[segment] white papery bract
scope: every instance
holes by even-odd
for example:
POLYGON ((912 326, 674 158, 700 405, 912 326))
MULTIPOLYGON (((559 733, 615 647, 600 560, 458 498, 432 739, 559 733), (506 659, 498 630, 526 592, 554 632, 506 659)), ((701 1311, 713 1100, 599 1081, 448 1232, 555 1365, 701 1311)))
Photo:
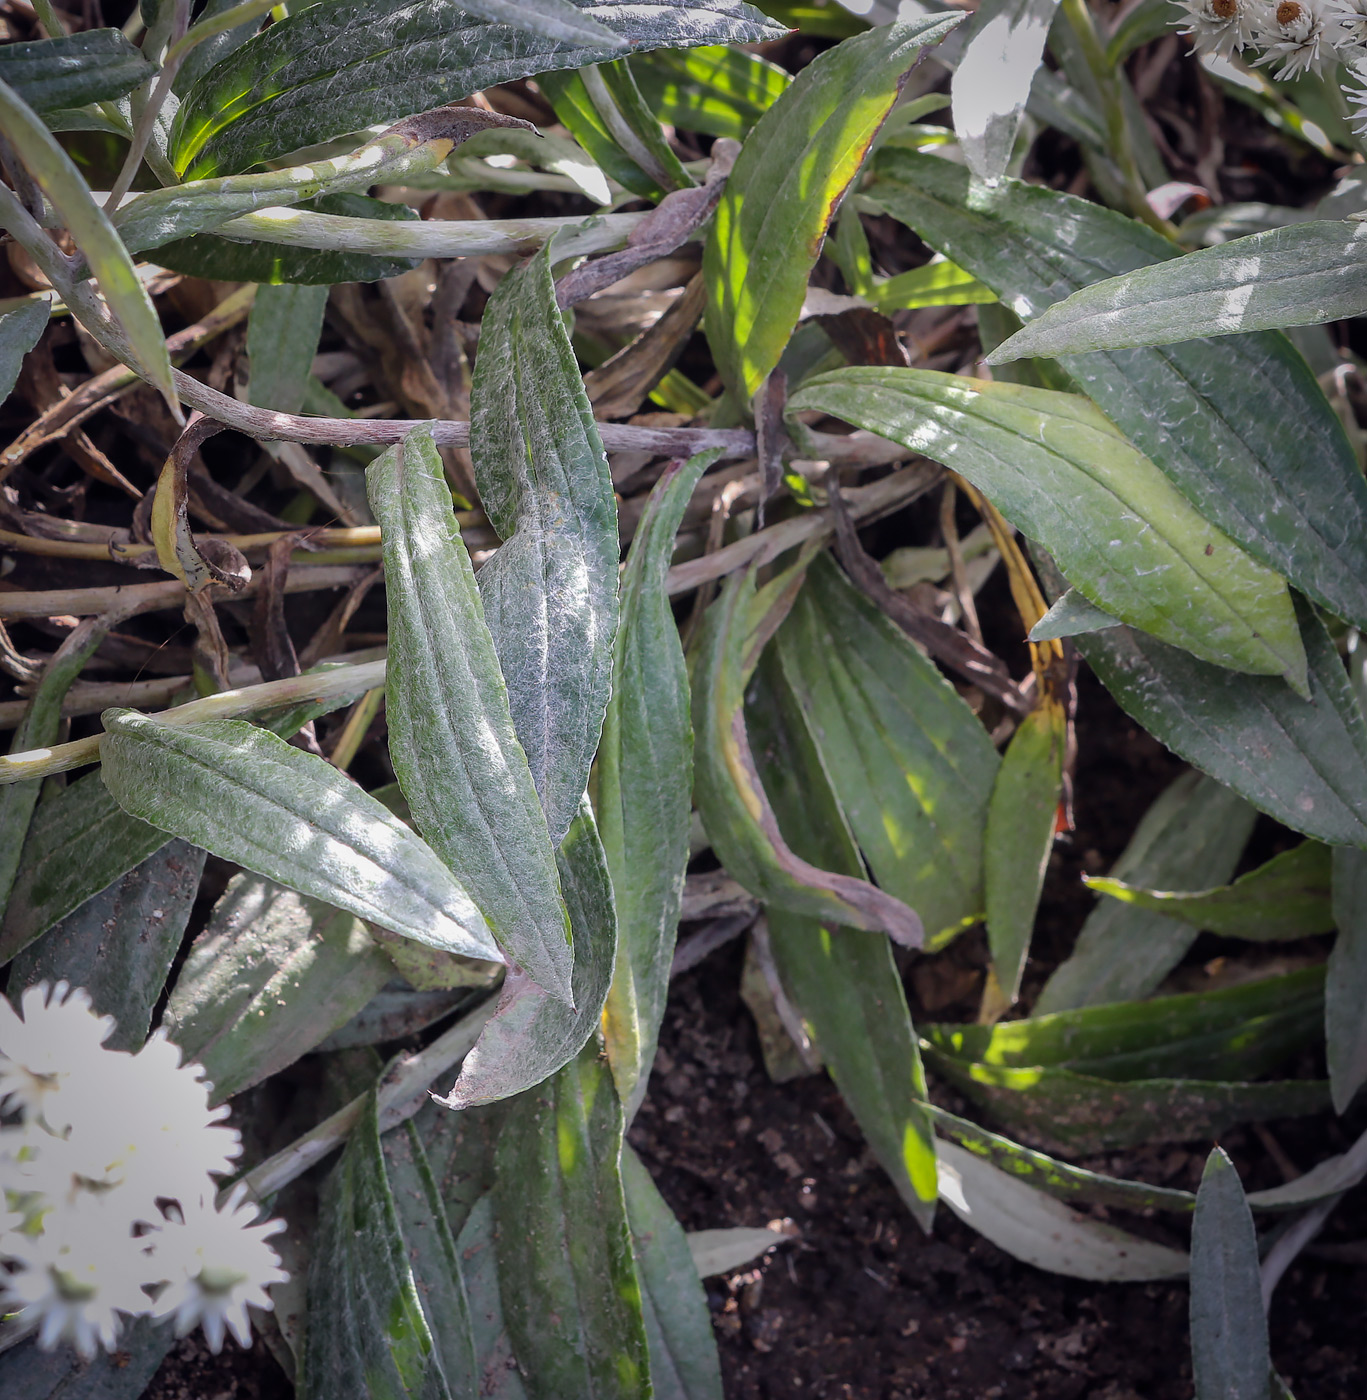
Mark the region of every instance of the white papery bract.
POLYGON ((251 1340, 247 1307, 271 1308, 266 1288, 287 1278, 268 1239, 284 1222, 256 1223, 256 1210, 236 1195, 227 1211, 214 1210, 215 1177, 230 1170, 240 1151, 240 1135, 223 1123, 227 1107, 210 1108, 211 1089, 200 1066, 182 1063, 181 1051, 158 1032, 134 1055, 105 1047, 114 1022, 95 1013, 87 993, 60 984, 25 990, 18 1015, 0 996, 0 1098, 16 1121, 0 1124, 0 1262, 0 1310, 32 1328, 44 1349, 68 1341, 84 1357, 117 1344, 121 1315, 174 1315, 181 1335, 199 1323, 216 1352, 229 1329, 244 1346, 251 1340))
POLYGON ((1190 17, 1178 31, 1190 37, 1199 52, 1213 54, 1227 59, 1254 43, 1264 7, 1260 0, 1181 0, 1181 6, 1190 17))
POLYGON ((1324 0, 1281 0, 1268 6, 1256 40, 1266 50, 1258 63, 1264 65, 1280 61, 1282 65, 1275 75, 1282 80, 1288 80, 1306 73, 1320 73, 1338 57, 1334 43, 1341 35, 1340 25, 1329 17, 1324 0))
POLYGON ((1335 42, 1341 59, 1346 62, 1360 62, 1367 50, 1367 0, 1325 0, 1324 8, 1329 21, 1337 26, 1338 36, 1335 42))

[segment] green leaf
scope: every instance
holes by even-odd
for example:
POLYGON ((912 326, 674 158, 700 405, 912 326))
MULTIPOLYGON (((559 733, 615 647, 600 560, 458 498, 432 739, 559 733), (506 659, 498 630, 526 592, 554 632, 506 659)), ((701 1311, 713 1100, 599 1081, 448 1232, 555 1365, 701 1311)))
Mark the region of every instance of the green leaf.
POLYGON ((24 358, 40 339, 49 319, 50 305, 46 299, 38 299, 0 316, 0 401, 8 397, 17 381, 24 358))
POLYGON ((632 1147, 623 1145, 621 1174, 637 1269, 642 1289, 643 1314, 648 1343, 654 1400, 723 1400, 719 1357, 707 1302, 684 1232, 632 1147))
POLYGON ((1068 581, 1108 612, 1208 661, 1240 671, 1284 676, 1293 687, 1304 688, 1306 662, 1289 594, 1283 581, 1207 522, 1165 476, 1083 398, 1047 390, 920 370, 856 367, 820 375, 806 382, 789 400, 788 413, 821 410, 949 464, 990 497, 1011 523, 1051 551, 1068 581))
POLYGON ((1008 1005, 1017 999, 1028 953, 1041 891, 1057 828, 1067 736, 1067 717, 1061 705, 1047 700, 1024 717, 1006 749, 987 808, 984 861, 986 921, 993 976, 1008 1005))
POLYGON ((436 1102, 460 1109, 516 1095, 546 1080, 579 1053, 600 1025, 616 958, 617 930, 611 879, 587 797, 558 854, 560 880, 573 929, 576 952, 572 985, 574 1009, 543 991, 515 967, 508 971, 496 1010, 465 1062, 450 1094, 436 1102))
POLYGON ((1236 1124, 1319 1114, 1329 1107, 1328 1085, 1321 1081, 1216 1082, 1185 1078, 1142 1079, 1121 1083, 1054 1067, 1009 1068, 962 1061, 923 1046, 927 1067, 1008 1129, 1032 1135, 1047 1150, 1071 1156, 1084 1156, 1152 1143, 1217 1136, 1236 1124))
POLYGON ((1083 876, 1090 888, 1116 899, 1184 922, 1197 929, 1255 941, 1292 940, 1333 930, 1336 921, 1331 905, 1331 848, 1318 842, 1304 842, 1225 886, 1189 892, 1145 888, 1113 878, 1083 876))
POLYGON ((487 516, 504 543, 480 570, 478 583, 486 620, 506 683, 512 720, 543 806, 552 844, 558 844, 575 816, 599 741, 611 684, 613 639, 617 628, 619 539, 613 486, 593 413, 555 297, 552 240, 531 261, 507 275, 486 307, 470 394, 470 447, 476 484, 487 516))
POLYGON ((56 925, 18 954, 9 970, 8 992, 13 997, 21 989, 42 982, 64 981, 87 990, 98 1013, 115 1017, 116 1028, 105 1044, 108 1049, 134 1051, 142 1046, 191 914, 207 854, 183 841, 171 841, 56 925))
POLYGON ((128 710, 109 710, 102 715, 101 778, 124 810, 260 874, 418 941, 489 962, 501 958, 479 911, 427 844, 333 766, 244 721, 226 720, 174 727, 128 710))
POLYGON ((1173 25, 1187 20, 1187 12, 1174 0, 1140 0, 1139 4, 1129 7, 1121 16, 1111 32, 1106 47, 1106 58, 1111 65, 1118 67, 1134 50, 1169 34, 1173 25))
POLYGON ((933 946, 983 914, 983 828, 1000 760, 982 725, 951 685, 894 624, 852 586, 827 555, 812 564, 805 586, 775 638, 784 674, 810 726, 829 784, 879 885, 919 912, 933 946))
POLYGON ((930 1103, 925 1107, 939 1131, 964 1150, 1060 1200, 1118 1208, 1134 1212, 1160 1210, 1189 1214, 1195 1207, 1195 1195, 1190 1192, 1110 1177, 1063 1162, 1005 1138, 930 1103))
POLYGON ((475 1372, 480 1378, 480 1394, 483 1400, 525 1400, 527 1393, 509 1343, 503 1311, 496 1253, 496 1226, 491 1192, 485 1192, 474 1204, 467 1214, 456 1245, 468 1302, 475 1356, 475 1372))
POLYGON ((1333 911, 1338 933, 1327 965, 1325 1017, 1328 1067, 1335 1112, 1344 1113, 1367 1078, 1367 941, 1367 856, 1359 851, 1341 848, 1334 850, 1332 875, 1333 911))
POLYGON ((595 809, 615 897, 619 942, 604 1023, 607 1051, 618 1091, 629 1119, 644 1096, 665 1006, 689 847, 693 742, 687 672, 666 585, 677 530, 694 488, 718 454, 711 452, 666 467, 650 496, 634 536, 621 583, 621 618, 613 659, 612 688, 597 759, 595 809))
POLYGON ((35 111, 41 113, 124 97, 157 71, 119 30, 105 28, 29 42, 9 43, 0 48, 0 79, 35 111))
POLYGON ((9 960, 49 929, 158 851, 169 840, 165 832, 124 812, 96 772, 67 785, 38 807, 23 844, 22 859, 0 931, 0 965, 9 960))
POLYGON ((1168 748, 1244 796, 1254 806, 1296 830, 1331 844, 1367 845, 1367 727, 1332 641, 1309 608, 1300 608, 1301 624, 1309 665, 1310 701, 1303 700, 1276 679, 1238 675, 1208 664, 1132 629, 1120 628, 1076 638, 1077 649, 1123 708, 1168 748))
POLYGON ((1307 222, 1254 234, 1086 286, 1053 305, 989 356, 990 364, 1024 356, 1070 354, 1146 346, 1290 326, 1321 324, 1367 313, 1367 276, 1361 261, 1367 226, 1358 220, 1307 222))
POLYGON ((620 1171, 624 1117, 606 1064, 591 1045, 552 1079, 513 1102, 499 1134, 496 1151, 495 1209, 498 1221, 497 1249, 500 1276, 517 1283, 504 1291, 503 1306, 511 1340, 532 1400, 563 1400, 570 1396, 591 1396, 598 1400, 635 1400, 651 1395, 647 1341, 620 1171))
POLYGON ((702 620, 691 661, 692 707, 694 730, 694 798, 710 843, 730 875, 765 903, 836 926, 882 930, 904 945, 919 946, 924 934, 919 916, 904 903, 866 881, 841 873, 820 870, 792 851, 785 842, 758 775, 746 731, 742 697, 764 643, 783 619, 800 584, 805 564, 801 561, 756 592, 753 569, 732 575, 702 620))
POLYGON ((952 80, 954 126, 968 166, 979 179, 992 183, 1005 174, 1036 71, 1042 62, 1048 31, 1058 7, 1058 0, 987 0, 974 14, 952 80))
POLYGON ((1100 1281, 1134 1281, 1181 1276, 1187 1269, 1186 1254, 1139 1238, 1117 1228, 1077 1213, 1059 1201, 953 1143, 938 1143, 940 1196, 962 1220, 1011 1255, 1031 1265, 1068 1276, 1100 1281))
POLYGON ((810 273, 817 260, 833 213, 854 179, 922 47, 939 41, 961 17, 930 15, 908 24, 896 24, 869 31, 822 53, 804 69, 760 119, 742 149, 712 222, 705 247, 704 266, 708 292, 706 331, 722 379, 737 401, 747 403, 776 364, 800 316, 810 273))
MULTIPOLYGON (((877 933, 823 925, 772 906, 768 911, 770 944, 782 984, 805 1023, 875 1155, 916 1220, 928 1231, 933 1221, 936 1196, 934 1138, 924 1110, 926 1083, 901 981, 888 939, 877 933)), ((799 855, 851 876, 862 873, 862 863, 817 751, 819 735, 810 725, 775 656, 764 659, 750 712, 763 780, 773 799, 783 833, 799 855)))
POLYGON ((1099 608, 1075 589, 1071 588, 1057 599, 1048 611, 1029 631, 1028 640, 1035 642, 1071 637, 1120 625, 1119 619, 1099 608))
POLYGON ((945 259, 937 259, 922 266, 879 282, 862 294, 876 310, 888 313, 900 309, 916 309, 929 306, 993 303, 997 295, 970 274, 945 259))
MULTIPOLYGON (((578 45, 549 40, 476 18, 447 0, 322 0, 269 27, 215 67, 187 92, 173 125, 169 154, 178 172, 190 179, 244 170, 258 162, 346 132, 436 107, 496 84, 616 58, 621 44, 578 45)), ((742 0, 695 0, 686 8, 651 0, 643 4, 601 0, 578 7, 640 52, 656 48, 759 41, 781 37, 783 31, 742 0)))
POLYGON ((466 13, 494 24, 504 25, 551 41, 584 46, 623 49, 629 42, 590 16, 569 0, 462 0, 466 13))
POLYGON ((1270 1068, 1314 1034, 1322 1001, 1323 968, 1313 967, 1219 991, 1105 1005, 1005 1022, 995 1025, 931 1025, 922 1032, 936 1049, 967 1061, 1007 1067, 1067 1067, 1090 1075, 1119 1080, 1190 1074, 1214 1077, 1241 1068, 1250 1076, 1270 1068))
POLYGON ((661 122, 706 135, 742 139, 793 81, 784 69, 758 55, 731 46, 710 46, 686 50, 664 49, 627 60, 639 88, 661 122))
MULTIPOLYGON (((416 258, 392 258, 309 249, 264 242, 243 243, 208 233, 164 244, 155 251, 157 264, 174 271, 212 280, 255 282, 259 284, 321 285, 353 281, 372 282, 394 277, 419 265, 416 258)), ((358 194, 332 194, 294 207, 355 218, 377 218, 393 221, 415 221, 419 215, 411 207, 358 194)))
MULTIPOLYGON (((1262 334, 1161 348, 1064 357, 1063 368, 1120 430, 1174 482, 1203 515, 1258 558, 1340 616, 1367 622, 1367 488, 1346 436, 1303 358, 1282 335, 1262 334)), ((1081 286, 1174 256, 1174 247, 1157 233, 1108 209, 1044 188, 1005 180, 992 192, 971 184, 967 171, 945 160, 887 149, 875 161, 872 194, 880 206, 915 229, 926 241, 991 287, 1017 315, 1028 321, 1081 286)))
POLYGON ((188 1057, 205 1065, 219 1103, 295 1062, 358 1013, 393 976, 393 966, 356 916, 286 889, 262 877, 244 873, 234 876, 214 907, 206 928, 194 941, 167 1003, 164 1024, 170 1036, 188 1057))
MULTIPOLYGON (((1174 781, 1148 810, 1110 875, 1136 885, 1178 890, 1230 878, 1252 830, 1257 812, 1230 788, 1190 770, 1174 781)), ((1071 956, 1053 972, 1034 1005, 1035 1016, 1085 1006, 1143 998, 1153 992, 1195 939, 1196 930, 1167 917, 1112 900, 1100 899, 1086 920, 1071 956)))
POLYGON ((1197 1196, 1192 1232, 1190 1330, 1196 1400, 1269 1400, 1270 1356, 1266 1315, 1261 1294, 1258 1247, 1251 1212, 1235 1168, 1222 1148, 1214 1147, 1207 1161, 1197 1196))
MULTIPOLYGON (((261 26, 263 16, 258 13, 237 26, 200 40, 184 59, 172 83, 172 91, 179 98, 184 96, 199 78, 247 41, 261 26)), ((215 19, 238 5, 242 0, 207 0, 195 15, 195 27, 215 19)))
POLYGON ((318 347, 329 290, 322 286, 305 287, 264 285, 259 287, 249 315, 246 341, 249 373, 248 400, 253 406, 287 414, 298 414, 302 407, 314 357, 318 347))
POLYGON ((407 1135, 402 1165, 382 1147, 374 1092, 341 1158, 323 1187, 309 1265, 307 1326, 298 1389, 301 1400, 328 1400, 345 1395, 364 1395, 374 1400, 473 1400, 478 1391, 458 1263, 441 1204, 410 1124, 399 1130, 407 1135), (390 1165, 399 1167, 391 1181, 390 1165))
POLYGON ((0 79, 0 130, 55 209, 98 282, 123 345, 138 373, 163 394, 176 417, 181 413, 173 387, 170 360, 157 315, 129 254, 103 211, 96 205, 77 167, 28 105, 4 81, 0 79))
POLYGON ((389 627, 387 699, 390 756, 417 826, 474 897, 501 946, 538 986, 568 1002, 573 958, 568 919, 560 893, 553 848, 524 752, 514 732, 507 692, 430 428, 424 425, 374 461, 366 471, 370 506, 382 529, 389 627))

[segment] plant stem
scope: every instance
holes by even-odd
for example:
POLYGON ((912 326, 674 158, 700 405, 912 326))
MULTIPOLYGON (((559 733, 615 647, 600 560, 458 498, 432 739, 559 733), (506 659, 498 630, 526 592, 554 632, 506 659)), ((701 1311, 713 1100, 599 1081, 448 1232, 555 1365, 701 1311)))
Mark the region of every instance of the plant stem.
POLYGON ((1147 190, 1134 156, 1128 120, 1116 72, 1107 58, 1087 0, 1061 0, 1062 8, 1082 50, 1085 59, 1102 97, 1108 138, 1109 154, 1116 164, 1123 180, 1131 214, 1170 239, 1176 239, 1175 227, 1152 208, 1147 199, 1147 190))

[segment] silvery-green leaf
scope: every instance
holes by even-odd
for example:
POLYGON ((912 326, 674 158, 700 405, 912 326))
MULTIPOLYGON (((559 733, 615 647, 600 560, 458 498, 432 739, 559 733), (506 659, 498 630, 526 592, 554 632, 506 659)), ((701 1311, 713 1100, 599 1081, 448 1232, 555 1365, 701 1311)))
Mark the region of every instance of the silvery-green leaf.
POLYGON ((368 496, 383 536, 390 646, 386 685, 390 756, 418 828, 471 894, 509 958, 537 985, 568 1003, 574 954, 550 836, 524 751, 515 734, 506 687, 430 429, 423 426, 374 461, 367 471, 368 496))
POLYGON ((65 981, 88 991, 96 1011, 115 1018, 116 1028, 105 1044, 108 1049, 137 1051, 146 1039, 153 1013, 182 940, 200 884, 207 853, 181 840, 172 840, 77 909, 18 954, 10 968, 8 990, 12 997, 22 988, 41 982, 65 981))
POLYGON ((63 108, 76 108, 123 97, 155 73, 155 67, 134 47, 120 30, 104 28, 26 42, 8 43, 0 48, 0 79, 11 86, 35 112, 44 113, 63 108))
POLYGON ((619 938, 616 965, 605 1011, 604 1034, 616 1084, 629 1119, 643 1097, 663 1015, 689 849, 693 741, 686 667, 665 584, 678 528, 697 481, 716 456, 710 453, 667 467, 653 491, 635 533, 621 584, 621 621, 614 653, 612 691, 597 759, 595 808, 615 897, 619 938))
POLYGON ((38 342, 48 321, 50 308, 47 300, 41 298, 5 313, 0 319, 0 401, 8 397, 18 378, 24 357, 38 342))
POLYGON ((485 617, 507 686, 511 715, 543 807, 552 843, 560 842, 576 813, 600 736, 611 683, 613 638, 617 627, 619 542, 612 480, 583 382, 554 294, 552 240, 527 264, 508 273, 486 307, 470 394, 470 450, 482 505, 504 543, 477 576, 485 617))
POLYGON ((294 1062, 358 1012, 393 975, 393 966, 357 917, 252 874, 236 875, 215 905, 207 927, 195 940, 174 986, 164 1016, 165 1029, 186 1056, 204 1065, 220 1103, 294 1062))
POLYGON ((176 727, 128 710, 109 710, 103 716, 101 779, 125 811, 269 878, 413 939, 486 961, 502 960, 484 921, 465 890, 421 839, 328 762, 293 747, 268 731, 242 721, 226 720, 176 727))
POLYGON ((1077 590, 1072 588, 1061 595, 1029 632, 1028 639, 1033 642, 1070 637, 1121 625, 1120 620, 1098 607, 1077 590))
POLYGON ((1001 363, 1024 356, 1048 356, 1166 344, 1198 338, 1322 323, 1367 313, 1367 269, 1363 262, 1367 225, 1358 220, 1305 222, 1240 238, 1086 286, 1053 305, 989 356, 989 363, 1001 363))
POLYGON ((329 291, 328 286, 268 285, 259 286, 248 318, 247 345, 249 379, 248 400, 254 406, 282 413, 299 414, 318 345, 329 291))
POLYGON ((700 1278, 708 1278, 731 1272, 761 1257, 774 1247, 785 1242, 786 1237, 774 1230, 760 1227, 732 1227, 688 1232, 686 1237, 694 1268, 700 1278))
POLYGON ((1208 1157, 1197 1197, 1192 1231, 1190 1324, 1193 1376, 1198 1400, 1268 1400, 1271 1367, 1266 1316, 1260 1289, 1258 1247, 1251 1212, 1236 1170, 1226 1153, 1217 1146, 1208 1157))
POLYGON ((516 1095, 547 1079, 579 1053, 600 1024, 616 957, 617 929, 611 880, 587 797, 558 852, 560 879, 574 934, 573 1007, 548 994, 515 967, 508 971, 495 1013, 465 1061, 451 1093, 437 1102, 460 1109, 516 1095))
POLYGON ((1333 911, 1338 930, 1327 968, 1325 1016, 1328 1066, 1335 1110, 1344 1113, 1367 1078, 1367 965, 1367 852, 1339 847, 1333 855, 1333 911))
POLYGON ((589 44, 548 39, 476 17, 449 0, 322 0, 269 27, 212 69, 186 93, 172 130, 170 153, 177 170, 191 179, 235 172, 307 144, 445 104, 496 84, 616 58, 623 38, 639 53, 656 48, 764 41, 781 37, 785 30, 742 0, 691 0, 686 6, 659 1, 580 0, 576 8, 617 36, 611 43, 589 44))
POLYGON ((938 1142, 940 1198, 969 1226, 1021 1261, 1059 1274, 1098 1281, 1134 1281, 1178 1277, 1188 1272, 1186 1253, 1147 1241, 1072 1210, 1059 1201, 953 1143, 938 1142))

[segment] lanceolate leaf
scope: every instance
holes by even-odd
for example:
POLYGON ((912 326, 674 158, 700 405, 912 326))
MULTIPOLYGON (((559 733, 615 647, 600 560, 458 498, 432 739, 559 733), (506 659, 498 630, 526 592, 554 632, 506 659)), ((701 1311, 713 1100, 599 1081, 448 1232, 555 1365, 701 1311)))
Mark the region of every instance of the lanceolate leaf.
POLYGON ((49 303, 44 299, 39 299, 0 316, 0 401, 9 396, 18 378, 24 358, 40 339, 49 317, 49 303))
POLYGON ((1102 1281, 1141 1280, 1180 1276, 1187 1271, 1187 1256, 1180 1251, 1145 1241, 1115 1227, 1076 1213, 1059 1201, 957 1145, 943 1141, 938 1144, 940 1197, 969 1225, 1011 1255, 1037 1267, 1073 1277, 1102 1281))
POLYGON ((611 699, 606 712, 597 762, 595 808, 616 902, 619 943, 603 1024, 609 1060, 628 1118, 639 1104, 654 1055, 664 1008, 689 849, 693 741, 687 673, 665 585, 678 527, 700 476, 716 457, 711 453, 668 466, 651 496, 634 536, 621 584, 621 621, 614 654, 611 699))
POLYGON ((95 203, 77 167, 32 110, 7 83, 0 79, 0 131, 48 198, 88 264, 125 340, 136 370, 166 397, 174 415, 181 413, 172 384, 170 360, 157 315, 125 247, 100 207, 95 203))
POLYGON ((1130 628, 1117 628, 1076 639, 1078 650, 1124 709, 1170 749, 1240 793, 1253 805, 1291 827, 1330 844, 1367 845, 1367 726, 1330 637, 1309 608, 1302 608, 1301 625, 1308 659, 1311 696, 1307 703, 1274 678, 1241 676, 1205 663, 1130 628))
POLYGON ((238 874, 216 904, 207 927, 194 942, 173 989, 165 1013, 165 1029, 187 1055, 206 1066, 216 1101, 223 1101, 289 1065, 351 1019, 393 977, 393 966, 358 918, 251 874, 238 874))
POLYGON ((0 77, 35 111, 41 113, 117 99, 124 96, 157 71, 118 29, 95 29, 75 34, 22 43, 10 43, 0 48, 0 77))
POLYGON ((775 636, 785 678, 802 707, 831 786, 872 871, 882 887, 918 911, 933 945, 983 913, 982 832, 999 759, 981 723, 942 675, 883 614, 854 589, 827 555, 815 560, 791 613, 775 636))
POLYGON ((1129 348, 1344 319, 1367 313, 1367 275, 1361 258, 1367 245, 1367 226, 1359 221, 1309 221, 1250 235, 1084 287, 1053 306, 988 357, 994 363, 1020 357, 1129 348))
MULTIPOLYGON (((1281 335, 1268 333, 1153 349, 1063 357, 1063 367, 1104 412, 1209 519, 1250 552, 1339 615, 1367 622, 1367 488, 1342 429, 1302 356, 1281 335)), ((1027 321, 1069 293, 1105 277, 1174 256, 1171 243, 1136 222, 1090 202, 1011 180, 990 191, 971 185, 967 171, 945 160, 887 149, 876 161, 873 193, 881 205, 1002 296, 1011 310, 1027 321)))
MULTIPOLYGON (((850 1109, 902 1199, 925 1229, 929 1229, 934 1217, 936 1187, 933 1133, 923 1107, 928 1092, 899 974, 887 939, 879 934, 823 925, 772 906, 769 911, 770 945, 783 985, 811 1032, 850 1109)), ((829 868, 857 876, 863 865, 822 767, 814 736, 774 656, 764 659, 751 711, 762 773, 785 833, 797 852, 829 868)))
POLYGON ((572 988, 574 1009, 548 994, 515 968, 506 977, 496 1012, 462 1066, 461 1072, 449 1096, 436 1102, 458 1109, 509 1097, 541 1083, 577 1055, 598 1027, 612 978, 617 945, 617 929, 611 879, 587 797, 559 850, 559 874, 573 929, 576 951, 572 988))
MULTIPOLYGON (((1177 890, 1230 878, 1256 819, 1256 811, 1233 790, 1201 774, 1188 771, 1170 785, 1147 812, 1109 875, 1133 884, 1177 890)), ((1197 931, 1159 913, 1101 898, 1087 919, 1069 958, 1055 970, 1035 1002, 1035 1016, 1085 1006, 1143 998, 1152 993, 1194 940, 1197 931)))
POLYGON ((838 926, 883 930, 900 943, 917 947, 923 939, 921 919, 901 901, 865 881, 842 873, 819 870, 788 848, 768 801, 751 753, 743 710, 744 691, 764 644, 787 612, 805 566, 802 562, 756 591, 753 570, 733 575, 704 618, 691 662, 694 731, 694 797, 710 842, 729 874, 765 903, 838 926))
POLYGON ((1367 855, 1361 851, 1339 848, 1333 855, 1333 910, 1338 931, 1327 969, 1325 1015, 1328 1066, 1335 1110, 1344 1113, 1363 1083, 1367 1081, 1367 986, 1367 855))
POLYGON ((783 68, 757 55, 735 47, 717 46, 683 50, 664 49, 629 60, 636 82, 660 120, 684 129, 714 136, 742 139, 793 80, 783 68))
POLYGON ((632 1147, 623 1145, 621 1173, 642 1296, 644 1320, 648 1341, 654 1400, 722 1400, 723 1392, 717 1346, 707 1302, 685 1234, 632 1147))
POLYGON ((977 11, 952 80, 954 125, 970 168, 978 178, 993 183, 1005 173, 1036 71, 1041 63, 1049 27, 1058 6, 1058 0, 988 0, 977 11))
POLYGON ((35 983, 65 981, 88 991, 97 1012, 115 1017, 116 1027, 106 1045, 110 1049, 136 1051, 146 1039, 153 1013, 182 940, 200 884, 207 853, 182 841, 173 840, 53 927, 16 957, 9 971, 9 995, 35 983))
POLYGON ((495 1210, 498 1222, 497 1250, 501 1277, 516 1285, 503 1289, 503 1307, 511 1339, 532 1400, 562 1400, 571 1395, 603 1400, 643 1400, 651 1394, 647 1341, 620 1172, 623 1114, 606 1064, 591 1046, 543 1085, 512 1103, 499 1135, 496 1158, 495 1210))
POLYGON ((1258 1248, 1251 1212, 1236 1171, 1223 1149, 1214 1147, 1208 1159, 1197 1196, 1192 1233, 1190 1326, 1193 1369, 1197 1400, 1268 1400, 1271 1367, 1266 1316, 1260 1289, 1258 1248))
POLYGON ((1065 1163, 1005 1138, 930 1103, 926 1109, 939 1132, 971 1154, 993 1164, 1005 1172, 1061 1200, 1114 1207, 1132 1211, 1164 1210, 1180 1213, 1192 1212, 1196 1197, 1190 1192, 1105 1176, 1065 1163))
POLYGON ((811 269, 818 258, 831 217, 854 178, 923 46, 938 42, 961 17, 932 15, 907 24, 893 24, 853 38, 816 57, 762 116, 744 146, 715 215, 705 248, 704 263, 708 292, 707 333, 722 379, 737 401, 746 404, 777 362, 800 316, 811 269))
POLYGON ((1192 927, 1234 937, 1262 941, 1288 940, 1331 931, 1336 924, 1330 897, 1332 848, 1317 842, 1304 842, 1236 880, 1232 885, 1191 892, 1149 889, 1115 879, 1083 877, 1087 884, 1100 893, 1132 905, 1181 920, 1192 927))
POLYGON ((124 810, 256 872, 420 942, 488 961, 501 960, 486 924, 467 893, 419 837, 331 765, 244 721, 226 720, 176 727, 127 710, 109 710, 102 715, 101 777, 124 810))
POLYGON ((612 482, 591 408, 555 297, 552 241, 529 262, 506 276, 486 309, 471 390, 471 454, 482 505, 504 543, 480 571, 478 582, 486 620, 506 683, 512 719, 543 806, 552 844, 558 844, 575 817, 599 740, 611 684, 613 638, 617 628, 619 539, 612 482))
POLYGON ((475 1355, 475 1370, 479 1380, 481 1400, 525 1400, 526 1392, 516 1360, 512 1354, 504 1318, 495 1244, 496 1234, 492 1192, 488 1191, 477 1199, 466 1216, 456 1243, 468 1304, 475 1355))
POLYGON ((266 286, 259 287, 249 315, 247 341, 249 380, 248 399, 253 406, 289 414, 299 414, 319 341, 328 295, 328 287, 266 286))
POLYGON ((629 42, 567 0, 463 0, 463 8, 468 14, 495 24, 506 25, 551 41, 581 46, 626 48, 629 42))
POLYGON ((817 408, 947 463, 987 494, 1012 524, 1050 550, 1067 580, 1107 612, 1218 665, 1265 675, 1284 675, 1294 687, 1304 688, 1305 660, 1290 598, 1283 581, 1204 520, 1161 471, 1126 441, 1096 408, 1078 396, 927 371, 880 368, 849 368, 814 377, 789 399, 789 413, 817 408))
POLYGON ((549 835, 524 752, 514 732, 506 688, 431 431, 420 427, 368 467, 368 495, 383 536, 390 646, 387 680, 387 713, 391 759, 419 830, 470 891, 510 959, 543 989, 568 1002, 573 953, 549 835))
MULTIPOLYGON (((332 136, 448 103, 495 84, 616 58, 620 42, 591 45, 549 39, 475 17, 447 0, 322 0, 256 36, 208 73, 186 94, 172 129, 171 156, 176 168, 190 179, 240 171, 256 163, 332 136)), ((616 0, 584 1, 577 8, 640 52, 656 48, 759 41, 781 37, 783 30, 742 0, 692 0, 686 7, 654 0, 641 4, 616 0)))
POLYGON ((1269 1069, 1313 1035, 1322 1002, 1323 969, 1315 967, 1211 993, 1181 995, 1087 1008, 997 1024, 923 1027, 923 1033, 936 1048, 964 1060, 1011 1067, 1060 1066, 1111 1079, 1124 1080, 1182 1074, 1214 1078, 1242 1068, 1251 1075, 1269 1069))
POLYGON ((996 984, 1007 1005, 1016 1001, 1028 954, 1036 913, 1056 830, 1067 735, 1067 717, 1060 703, 1045 696, 1042 703, 1025 716, 1009 744, 994 783, 987 812, 984 860, 987 935, 996 984))
POLYGON ((473 1400, 479 1390, 455 1251, 440 1202, 410 1123, 397 1131, 406 1133, 404 1173, 391 1181, 373 1093, 343 1155, 324 1186, 309 1265, 308 1320, 298 1389, 301 1400, 330 1400, 341 1395, 365 1395, 378 1400, 473 1400))
POLYGON ((23 857, 0 931, 0 964, 9 960, 58 921, 65 918, 168 843, 167 833, 126 813, 94 772, 62 789, 37 808, 23 846, 23 857))

